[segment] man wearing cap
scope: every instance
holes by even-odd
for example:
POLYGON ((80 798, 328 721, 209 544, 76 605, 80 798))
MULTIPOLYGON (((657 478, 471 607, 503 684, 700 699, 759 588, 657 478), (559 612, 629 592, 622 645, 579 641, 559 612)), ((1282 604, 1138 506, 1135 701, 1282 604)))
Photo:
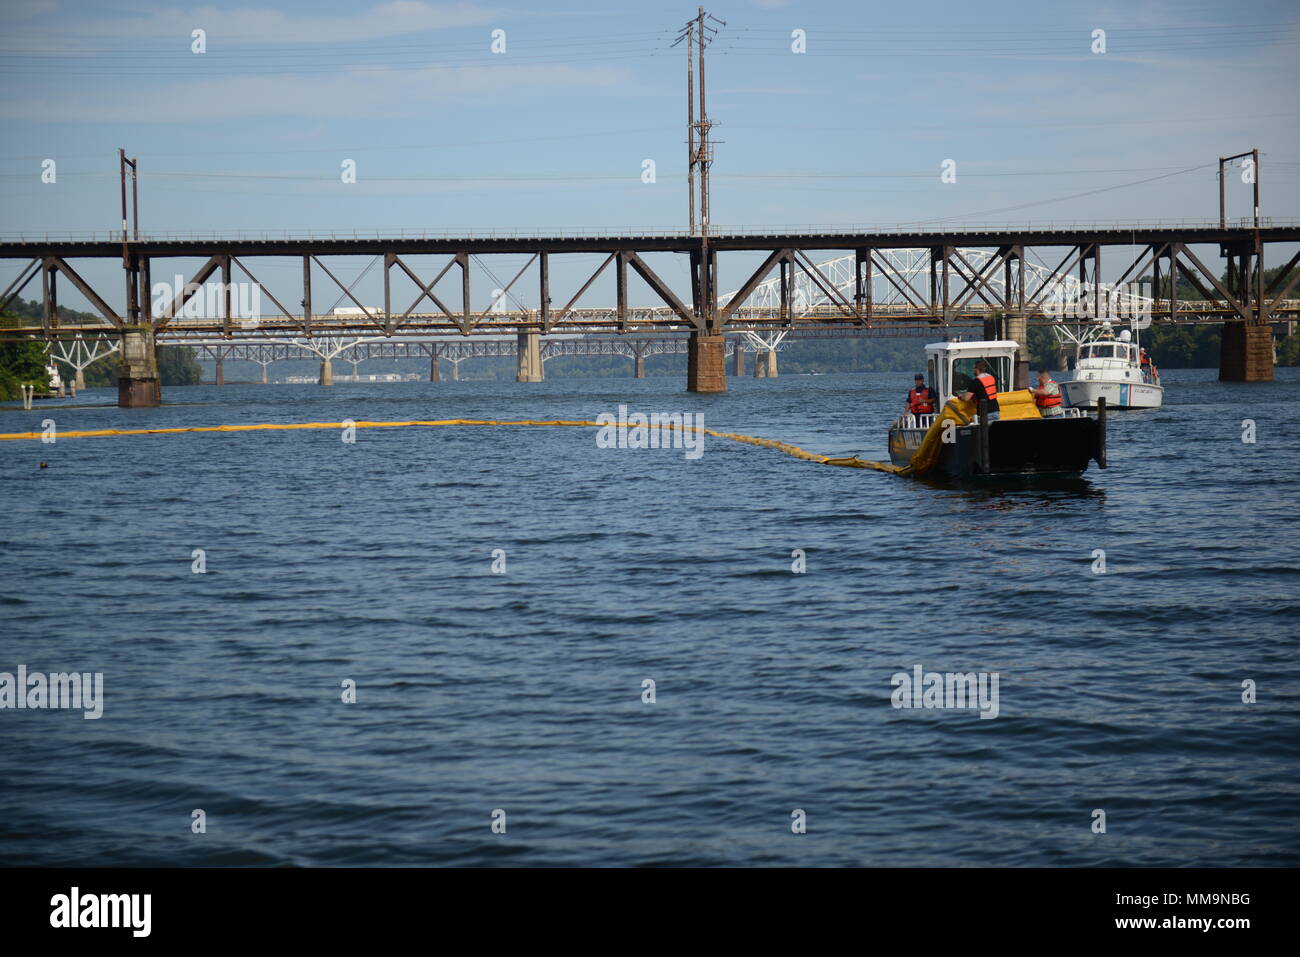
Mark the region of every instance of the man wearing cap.
POLYGON ((925 384, 924 374, 918 373, 914 376, 915 384, 907 395, 906 406, 907 412, 914 415, 932 413, 936 411, 937 397, 933 390, 925 384))

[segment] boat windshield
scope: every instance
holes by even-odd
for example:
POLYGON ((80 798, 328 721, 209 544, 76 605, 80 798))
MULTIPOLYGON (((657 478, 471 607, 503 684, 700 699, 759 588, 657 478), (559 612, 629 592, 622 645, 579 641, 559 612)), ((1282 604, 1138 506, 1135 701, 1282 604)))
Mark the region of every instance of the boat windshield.
POLYGON ((1093 358, 1097 359, 1104 358, 1116 358, 1127 361, 1134 361, 1134 352, 1133 347, 1127 344, 1111 344, 1095 344, 1083 347, 1080 351, 1080 358, 1084 359, 1093 358))
POLYGON ((989 357, 970 356, 954 359, 952 366, 953 395, 959 395, 971 390, 974 379, 976 364, 981 361, 987 363, 997 383, 998 391, 1007 391, 1011 388, 1010 367, 1010 358, 1005 356, 989 357))

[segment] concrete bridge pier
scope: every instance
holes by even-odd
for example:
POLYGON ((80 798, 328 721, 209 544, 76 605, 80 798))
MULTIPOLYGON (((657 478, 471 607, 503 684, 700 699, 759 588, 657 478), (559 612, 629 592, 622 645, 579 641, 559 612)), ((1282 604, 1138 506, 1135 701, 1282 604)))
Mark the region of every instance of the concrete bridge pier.
POLYGON ((1261 382, 1274 380, 1274 357, 1272 328, 1269 324, 1238 321, 1223 323, 1222 332, 1219 381, 1261 382))
POLYGON ((725 336, 719 334, 709 335, 692 332, 688 344, 688 391, 700 393, 719 393, 727 391, 725 352, 725 336))
POLYGON ((460 360, 452 361, 452 373, 451 377, 452 381, 459 381, 460 379, 459 370, 460 360))
POLYGON ((755 358, 754 377, 778 377, 777 351, 773 349, 756 351, 755 358))
POLYGON ((1027 318, 1022 315, 1002 315, 989 318, 984 321, 984 339, 989 340, 1013 340, 1019 345, 1013 364, 1012 382, 1008 384, 999 383, 999 387, 1005 389, 1021 389, 1028 388, 1030 379, 1027 318))
POLYGON ((441 382, 440 359, 436 354, 430 360, 429 382, 441 382))
POLYGON ((75 370, 74 383, 74 388, 78 391, 84 391, 86 387, 85 384, 84 369, 79 367, 75 370))
POLYGON ((517 337, 517 382, 540 382, 544 380, 544 369, 540 351, 540 333, 519 333, 517 337))
POLYGON ((123 326, 122 342, 123 374, 118 378, 119 408, 156 407, 161 404, 161 385, 158 366, 154 330, 151 324, 123 326))
POLYGON ((638 353, 634 358, 635 366, 635 377, 639 379, 645 378, 645 358, 643 354, 638 353))
POLYGON ((1055 370, 1062 372, 1069 371, 1069 363, 1070 359, 1068 349, 1062 344, 1058 343, 1053 351, 1055 370))
POLYGON ((1029 387, 1029 355, 1027 318, 1023 315, 1009 315, 1002 318, 1003 338, 1015 341, 1018 345, 1013 364, 1013 389, 1024 389, 1029 387))
POLYGON ((736 377, 745 376, 745 371, 744 340, 741 338, 736 338, 733 342, 733 354, 732 375, 736 377))
POLYGON ((224 360, 218 357, 215 361, 214 379, 216 385, 220 386, 225 384, 224 371, 224 360))
POLYGON ((321 360, 318 384, 322 386, 331 386, 334 384, 333 380, 332 359, 325 358, 321 360))

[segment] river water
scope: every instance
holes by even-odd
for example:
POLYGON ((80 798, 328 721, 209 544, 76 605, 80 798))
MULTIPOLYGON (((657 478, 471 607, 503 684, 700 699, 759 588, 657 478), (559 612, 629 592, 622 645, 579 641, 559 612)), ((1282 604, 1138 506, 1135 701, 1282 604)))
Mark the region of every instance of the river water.
MULTIPOLYGON (((1110 469, 1048 486, 958 488, 803 462, 771 450, 706 437, 704 451, 599 449, 593 429, 494 428, 360 429, 350 445, 336 429, 0 442, 7 514, 0 549, 0 672, 102 672, 102 718, 70 710, 0 710, 0 864, 215 865, 1300 865, 1300 493, 1300 370, 1281 369, 1273 385, 1220 385, 1213 370, 1168 371, 1164 410, 1111 414, 1110 469), (997 717, 969 708, 895 708, 894 674, 998 673, 997 717)), ((690 396, 680 378, 372 384, 168 388, 160 410, 117 410, 103 389, 69 402, 0 410, 0 431, 105 428, 356 420, 592 418, 626 403, 631 411, 703 413, 705 426, 781 439, 821 453, 886 458, 884 431, 910 384, 905 374, 734 379, 726 396, 690 396)))

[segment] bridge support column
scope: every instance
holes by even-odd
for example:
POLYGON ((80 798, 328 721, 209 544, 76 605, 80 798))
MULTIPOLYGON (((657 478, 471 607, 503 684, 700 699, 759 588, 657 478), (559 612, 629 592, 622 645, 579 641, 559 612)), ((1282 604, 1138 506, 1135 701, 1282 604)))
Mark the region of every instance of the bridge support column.
POLYGON ((452 363, 452 381, 459 381, 460 377, 459 372, 459 361, 452 363))
POLYGON ((318 384, 322 386, 332 386, 334 383, 332 365, 332 359, 326 358, 321 360, 318 384))
POLYGON ((688 391, 700 393, 719 393, 727 391, 725 352, 725 337, 719 334, 711 335, 692 333, 688 343, 688 391))
POLYGON ((733 354, 732 375, 737 377, 745 375, 745 360, 743 344, 744 339, 736 338, 733 344, 733 354))
POLYGON ((224 371, 224 360, 218 357, 215 361, 215 369, 214 374, 215 384, 220 386, 225 384, 224 371))
POLYGON ((1238 321, 1224 323, 1222 332, 1219 381, 1250 382, 1274 381, 1274 363, 1272 330, 1269 325, 1238 321))
POLYGON ((635 377, 639 379, 645 378, 645 358, 643 354, 638 354, 634 357, 635 367, 635 377))
POLYGON ((269 363, 261 363, 261 384, 269 384, 268 371, 269 363))
POLYGON ((1063 372, 1069 371, 1069 356, 1066 347, 1059 343, 1055 346, 1053 351, 1055 370, 1063 372))
POLYGON ((156 407, 161 404, 161 386, 157 358, 154 331, 152 325, 132 325, 123 327, 123 339, 122 344, 123 374, 118 378, 119 404, 120 408, 156 407))
POLYGON ((436 355, 431 358, 429 378, 429 382, 441 382, 440 362, 440 358, 436 355))
POLYGON ((544 380, 544 373, 543 364, 540 353, 540 333, 520 333, 517 337, 517 382, 540 382, 544 380))
POLYGON ((77 368, 75 372, 74 382, 74 386, 77 391, 84 391, 86 387, 85 385, 84 368, 77 368))
POLYGON ((1002 318, 1002 338, 1013 340, 1019 345, 1013 361, 1013 380, 1010 387, 1014 389, 1024 389, 1029 387, 1029 363, 1028 328, 1026 316, 1021 315, 1009 315, 1002 318))

